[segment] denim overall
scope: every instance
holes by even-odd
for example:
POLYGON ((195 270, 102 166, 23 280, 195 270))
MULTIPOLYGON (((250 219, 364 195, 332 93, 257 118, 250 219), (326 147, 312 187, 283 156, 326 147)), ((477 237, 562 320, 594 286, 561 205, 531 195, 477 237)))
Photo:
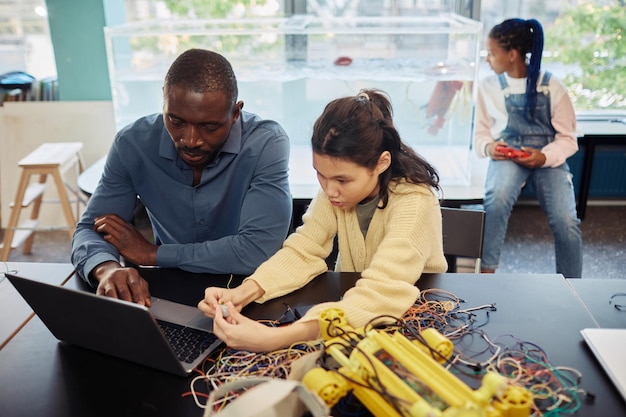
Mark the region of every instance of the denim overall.
MULTIPOLYGON (((482 268, 488 270, 493 270, 497 268, 508 225, 509 216, 525 183, 533 184, 541 207, 546 214, 555 242, 556 272, 568 277, 582 277, 582 240, 580 228, 580 221, 577 217, 572 179, 567 162, 556 168, 543 168, 529 169, 510 160, 490 160, 486 177, 484 206, 486 213, 482 268)), ((525 94, 510 94, 504 73, 499 75, 500 84, 505 97, 505 103, 509 121, 500 138, 510 146, 518 148, 522 146, 540 149, 554 140, 555 131, 551 124, 551 111, 548 85, 551 75, 546 71, 538 88, 535 111, 532 121, 527 121, 524 116, 525 94)))

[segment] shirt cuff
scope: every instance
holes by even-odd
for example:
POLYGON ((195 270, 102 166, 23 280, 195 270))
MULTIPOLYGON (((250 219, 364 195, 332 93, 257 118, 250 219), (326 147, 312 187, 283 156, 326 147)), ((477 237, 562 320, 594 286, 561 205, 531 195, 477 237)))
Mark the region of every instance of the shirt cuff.
POLYGON ((546 159, 541 168, 554 168, 561 165, 565 162, 565 159, 563 158, 556 152, 551 148, 545 149, 545 148, 540 151, 545 155, 546 159))
POLYGON ((486 141, 482 146, 482 156, 486 157, 490 156, 487 153, 487 146, 493 141, 486 141))
POLYGON ((156 258, 156 262, 158 266, 168 268, 177 268, 179 263, 178 262, 178 258, 179 260, 177 245, 173 244, 163 244, 158 246, 157 251, 156 258))
POLYGON ((113 261, 114 262, 119 262, 119 259, 113 255, 109 253, 98 253, 88 258, 84 265, 82 272, 78 271, 79 273, 85 281, 95 288, 98 286, 98 282, 90 277, 91 272, 99 265, 105 262, 113 261))

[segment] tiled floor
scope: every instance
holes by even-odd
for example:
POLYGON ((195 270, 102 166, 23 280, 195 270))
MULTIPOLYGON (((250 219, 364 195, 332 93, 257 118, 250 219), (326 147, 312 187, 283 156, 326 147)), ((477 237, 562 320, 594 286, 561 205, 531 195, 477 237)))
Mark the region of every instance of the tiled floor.
MULTIPOLYGON (((612 206, 589 205, 587 209, 586 217, 582 224, 584 252, 583 278, 626 278, 626 205, 612 206)), ((537 205, 520 205, 515 207, 510 223, 502 254, 499 272, 510 273, 555 273, 553 239, 545 216, 537 205)), ((20 248, 13 250, 9 258, 10 261, 36 262, 70 262, 70 242, 66 232, 41 232, 36 234, 32 254, 23 255, 20 248)), ((472 267, 465 267, 468 272, 472 271, 472 267)))
MULTIPOLYGON (((588 206, 586 216, 581 226, 583 237, 583 278, 626 278, 626 205, 614 205, 612 206, 588 206)), ((514 208, 501 256, 498 272, 503 273, 555 273, 555 259, 553 238, 544 213, 537 205, 519 205, 514 208)))
MULTIPOLYGON (((626 278, 626 206, 588 206, 585 219, 581 225, 583 237, 583 278, 626 278)), ((500 272, 518 272, 537 273, 554 272, 554 249, 552 236, 545 215, 538 206, 517 206, 511 218, 501 258, 501 265, 500 272)))

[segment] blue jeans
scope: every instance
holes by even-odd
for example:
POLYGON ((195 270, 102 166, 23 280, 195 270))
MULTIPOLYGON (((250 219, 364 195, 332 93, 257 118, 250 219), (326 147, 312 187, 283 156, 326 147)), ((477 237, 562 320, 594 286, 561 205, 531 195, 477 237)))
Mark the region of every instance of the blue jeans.
POLYGON ((555 242, 556 272, 568 277, 582 277, 582 236, 580 228, 580 221, 577 216, 572 178, 567 163, 555 168, 529 169, 508 160, 490 160, 487 173, 484 206, 486 214, 482 265, 482 269, 493 270, 497 268, 511 212, 525 183, 534 183, 538 200, 547 217, 555 242))

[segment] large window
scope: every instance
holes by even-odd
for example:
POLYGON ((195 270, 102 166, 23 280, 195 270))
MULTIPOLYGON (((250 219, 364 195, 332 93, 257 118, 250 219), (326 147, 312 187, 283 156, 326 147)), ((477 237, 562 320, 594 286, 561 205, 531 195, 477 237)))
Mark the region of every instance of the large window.
MULTIPOLYGON (((516 2, 505 2, 498 0, 482 0, 480 19, 484 25, 484 34, 488 33, 489 29, 506 18, 517 17, 528 19, 534 18, 540 21, 544 27, 545 39, 543 66, 562 79, 570 91, 574 105, 577 110, 626 110, 626 42, 624 38, 626 27, 626 8, 623 0, 607 0, 585 1, 575 0, 551 2, 540 0, 520 0, 516 2)), ((480 74, 486 74, 490 71, 487 65, 482 65, 480 74)))
MULTIPOLYGON (((565 0, 550 2, 543 0, 520 0, 513 2, 497 0, 443 0, 437 1, 397 0, 226 0, 219 2, 204 0, 191 0, 184 2, 173 0, 127 0, 128 19, 132 21, 159 18, 204 18, 282 16, 286 14, 304 12, 318 16, 393 16, 420 15, 451 11, 479 20, 483 23, 485 34, 496 24, 507 18, 515 17, 538 19, 545 27, 545 46, 543 66, 562 79, 568 87, 577 110, 626 109, 626 42, 623 38, 626 30, 626 17, 624 0, 565 0)), ((490 74, 490 69, 484 62, 480 68, 480 77, 490 74)))
MULTIPOLYGON (((569 88, 577 110, 601 109, 626 109, 626 42, 623 37, 626 26, 626 8, 624 0, 563 0, 551 2, 536 0, 503 1, 499 0, 442 0, 436 1, 414 0, 215 0, 126 0, 124 13, 128 22, 164 19, 275 17, 304 12, 320 16, 377 16, 422 15, 444 11, 452 11, 482 21, 485 34, 492 26, 509 17, 536 18, 544 25, 546 37, 543 65, 562 79, 569 88)), ((53 48, 50 41, 45 0, 7 0, 0 2, 0 74, 10 71, 25 71, 38 78, 56 76, 53 48)), ((490 69, 483 63, 479 76, 489 75, 490 69)))
POLYGON ((53 51, 49 32, 45 0, 6 0, 0 2, 0 74, 12 71, 24 71, 38 78, 43 78, 57 75, 53 51))

